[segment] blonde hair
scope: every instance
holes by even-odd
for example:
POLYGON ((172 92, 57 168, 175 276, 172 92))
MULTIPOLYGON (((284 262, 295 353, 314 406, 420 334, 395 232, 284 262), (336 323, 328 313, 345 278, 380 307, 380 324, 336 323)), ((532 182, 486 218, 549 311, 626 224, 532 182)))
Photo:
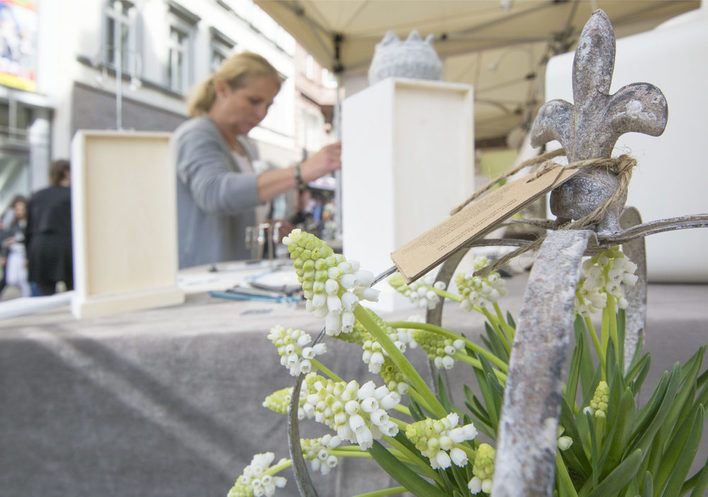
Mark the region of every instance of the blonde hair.
POLYGON ((269 76, 280 86, 284 79, 277 70, 263 57, 253 52, 242 52, 225 59, 217 71, 213 73, 197 87, 187 101, 188 115, 193 117, 205 114, 209 112, 216 98, 215 81, 224 80, 232 90, 246 87, 250 78, 260 76, 269 76))

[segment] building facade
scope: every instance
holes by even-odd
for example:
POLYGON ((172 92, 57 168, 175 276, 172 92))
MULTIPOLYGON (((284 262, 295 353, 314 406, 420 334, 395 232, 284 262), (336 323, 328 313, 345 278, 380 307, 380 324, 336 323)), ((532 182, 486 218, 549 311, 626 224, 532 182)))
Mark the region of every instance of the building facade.
MULTIPOLYGON (((186 117, 185 98, 192 88, 216 68, 225 57, 236 51, 254 51, 266 57, 286 79, 267 117, 250 135, 258 143, 262 157, 277 166, 286 166, 298 159, 318 141, 298 129, 296 122, 304 114, 296 109, 296 100, 303 97, 295 88, 295 41, 250 0, 0 0, 0 201, 3 210, 15 193, 27 194, 47 184, 47 169, 50 159, 69 157, 72 137, 78 129, 104 130, 173 131, 186 117)), ((325 120, 314 115, 313 126, 322 126, 325 120)))

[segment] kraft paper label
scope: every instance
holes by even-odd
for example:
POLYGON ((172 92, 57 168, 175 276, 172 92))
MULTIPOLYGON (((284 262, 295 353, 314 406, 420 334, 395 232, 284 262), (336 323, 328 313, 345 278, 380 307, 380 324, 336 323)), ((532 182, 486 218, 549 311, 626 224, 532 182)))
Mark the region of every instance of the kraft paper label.
POLYGON ((538 176, 534 173, 504 185, 477 199, 452 216, 391 254, 392 260, 408 283, 420 277, 467 243, 483 236, 528 204, 547 192, 565 182, 577 173, 578 169, 563 169, 558 165, 538 176))

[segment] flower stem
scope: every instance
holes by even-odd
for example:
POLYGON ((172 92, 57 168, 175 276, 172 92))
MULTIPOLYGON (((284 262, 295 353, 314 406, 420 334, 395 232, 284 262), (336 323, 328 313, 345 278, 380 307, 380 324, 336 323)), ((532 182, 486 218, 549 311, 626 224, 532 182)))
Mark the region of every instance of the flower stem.
POLYGON ((312 358, 310 361, 313 366, 331 379, 337 382, 343 382, 343 380, 316 359, 312 358))
MULTIPOLYGON (((602 347, 603 355, 605 360, 602 362, 602 366, 601 375, 603 380, 606 380, 606 372, 605 367, 607 355, 608 348, 610 340, 609 334, 610 322, 609 315, 607 311, 607 306, 604 307, 602 314, 602 326, 601 333, 602 347)), ((609 295, 608 300, 609 302, 609 295)))
POLYGON ((329 454, 338 457, 361 458, 372 458, 371 454, 366 451, 362 451, 357 445, 356 450, 343 450, 338 448, 336 449, 329 449, 329 454))
POLYGON ((292 465, 292 459, 284 459, 283 461, 269 468, 263 472, 263 475, 272 475, 276 474, 285 469, 286 469, 292 465))
MULTIPOLYGON (((483 367, 480 361, 476 359, 472 358, 465 354, 461 352, 457 352, 452 358, 459 360, 468 364, 472 366, 481 371, 483 371, 483 367)), ((504 385, 508 376, 502 372, 498 370, 494 369, 495 375, 499 381, 504 385)))
POLYGON ((587 328, 590 334, 592 341, 597 352, 598 356, 601 366, 602 375, 604 380, 605 370, 605 354, 599 339, 592 320, 589 316, 585 316, 584 319, 587 328))
POLYGON ((442 418, 448 413, 415 369, 391 340, 386 333, 370 315, 366 309, 359 305, 353 311, 356 318, 372 335, 381 345, 393 362, 404 375, 413 388, 424 398, 434 414, 442 418))
POLYGON ((435 294, 444 298, 447 298, 454 301, 459 303, 463 299, 457 295, 456 295, 444 290, 440 290, 436 289, 432 286, 431 288, 435 294))
POLYGON ((492 363, 505 373, 508 371, 508 366, 505 362, 489 351, 468 339, 456 333, 441 327, 427 323, 423 323, 402 321, 391 321, 386 323, 393 328, 401 328, 418 329, 438 334, 450 338, 454 340, 458 339, 462 339, 467 347, 484 356, 492 363))
POLYGON ((404 414, 408 416, 412 416, 410 411, 408 407, 404 406, 405 405, 397 404, 393 409, 404 414))
POLYGON ((389 416, 388 420, 390 420, 397 425, 399 429, 405 430, 405 428, 410 424, 391 416, 389 416))
POLYGON ((407 394, 411 397, 411 399, 429 411, 432 411, 431 407, 429 406, 425 400, 413 387, 409 387, 407 394))
POLYGON ((609 335, 614 344, 615 351, 618 351, 618 345, 617 322, 616 299, 614 295, 608 293, 606 311, 608 313, 609 329, 609 335))
POLYGON ((402 486, 393 487, 355 495, 354 497, 382 497, 390 495, 393 495, 406 492, 406 488, 402 486))
POLYGON ((404 461, 414 465, 418 468, 421 474, 433 479, 439 483, 440 483, 439 474, 431 468, 427 459, 419 453, 412 453, 406 446, 402 444, 396 439, 392 437, 384 436, 384 440, 388 442, 395 449, 387 449, 391 452, 396 454, 404 461))

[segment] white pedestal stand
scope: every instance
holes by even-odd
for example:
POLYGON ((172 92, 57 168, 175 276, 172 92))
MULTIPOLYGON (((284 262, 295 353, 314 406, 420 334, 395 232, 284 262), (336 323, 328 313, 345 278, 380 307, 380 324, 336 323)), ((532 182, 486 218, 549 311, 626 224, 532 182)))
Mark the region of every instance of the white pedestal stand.
POLYGON ((169 133, 156 133, 78 131, 72 142, 72 206, 75 280, 76 291, 72 303, 72 312, 78 319, 138 309, 178 304, 184 302, 184 293, 177 288, 176 183, 174 168, 169 159, 168 147, 169 133))
MULTIPOLYGON (((360 261, 362 267, 377 273, 391 266, 390 253, 448 217, 450 210, 474 192, 473 90, 470 85, 393 78, 382 81, 346 99, 343 103, 343 150, 342 195, 343 248, 346 258, 360 261)), ((408 305, 383 283, 378 310, 391 310, 408 305)))

